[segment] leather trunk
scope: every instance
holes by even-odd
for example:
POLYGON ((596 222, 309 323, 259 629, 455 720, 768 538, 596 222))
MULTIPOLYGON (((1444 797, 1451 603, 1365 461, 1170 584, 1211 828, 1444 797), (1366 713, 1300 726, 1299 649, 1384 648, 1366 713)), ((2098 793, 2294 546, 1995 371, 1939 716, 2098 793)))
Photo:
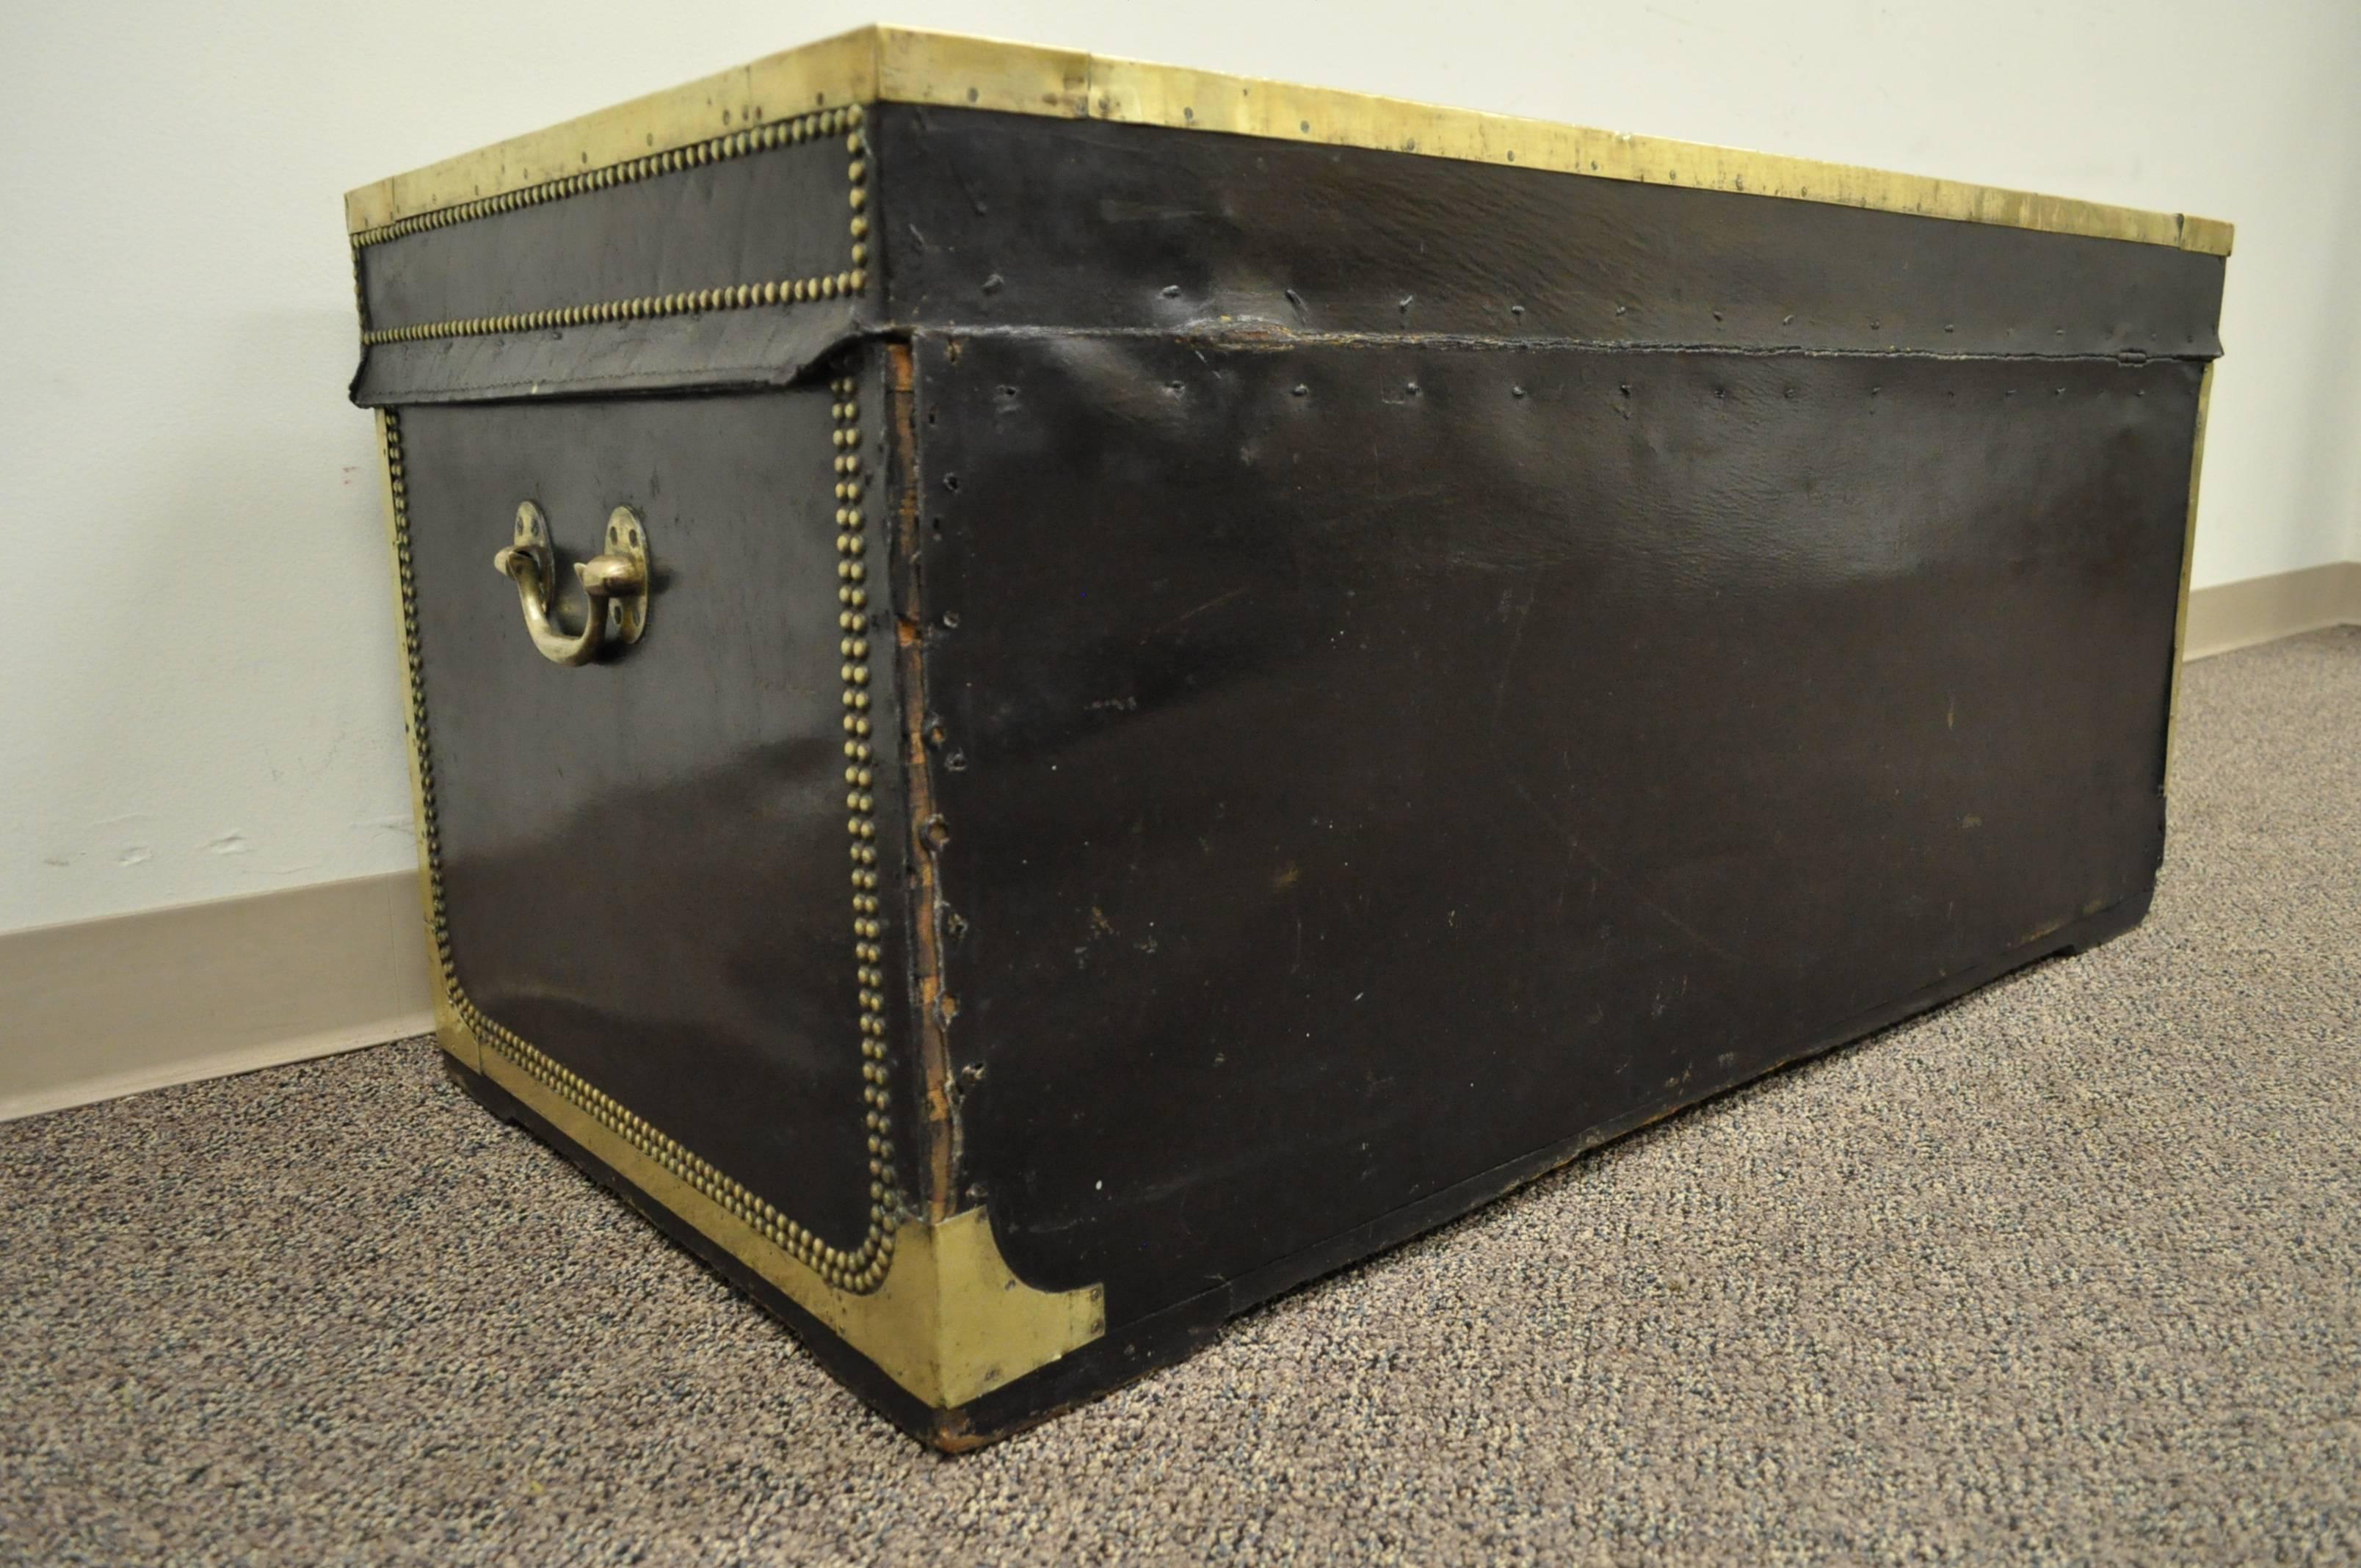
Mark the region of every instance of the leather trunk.
POLYGON ((1246 1306, 1448 1219, 1636 1126, 2138 922, 2154 891, 2194 486, 2229 232, 2224 225, 873 28, 354 193, 349 204, 364 338, 355 400, 378 411, 385 444, 442 1044, 477 1097, 548 1139, 785 1320, 862 1398, 921 1439, 967 1448, 1183 1355, 1246 1306), (569 568, 593 555, 625 587, 593 598, 569 568))

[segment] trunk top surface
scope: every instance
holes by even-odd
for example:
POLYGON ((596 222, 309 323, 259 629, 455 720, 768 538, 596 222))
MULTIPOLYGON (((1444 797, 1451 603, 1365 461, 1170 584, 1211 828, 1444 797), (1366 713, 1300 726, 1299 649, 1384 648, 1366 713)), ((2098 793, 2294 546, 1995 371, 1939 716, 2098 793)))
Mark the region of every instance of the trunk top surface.
POLYGON ((347 227, 361 244, 410 219, 544 187, 648 155, 693 146, 790 115, 863 103, 975 107, 1060 119, 1108 121, 1576 173, 1616 181, 1672 184, 2229 254, 2232 226, 2219 221, 1510 116, 940 33, 871 26, 355 190, 346 196, 347 227))

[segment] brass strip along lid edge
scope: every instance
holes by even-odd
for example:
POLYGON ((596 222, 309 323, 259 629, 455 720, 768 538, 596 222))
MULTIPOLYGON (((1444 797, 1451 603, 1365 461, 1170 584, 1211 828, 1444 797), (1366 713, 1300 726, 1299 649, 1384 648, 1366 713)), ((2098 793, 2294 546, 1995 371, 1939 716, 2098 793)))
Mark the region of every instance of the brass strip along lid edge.
POLYGON ((1663 138, 1637 137, 1549 122, 942 33, 870 26, 357 189, 346 195, 346 227, 355 234, 458 203, 500 195, 809 111, 857 103, 906 103, 1110 121, 1367 148, 1752 194, 2230 255, 2235 229, 2226 222, 1663 138))

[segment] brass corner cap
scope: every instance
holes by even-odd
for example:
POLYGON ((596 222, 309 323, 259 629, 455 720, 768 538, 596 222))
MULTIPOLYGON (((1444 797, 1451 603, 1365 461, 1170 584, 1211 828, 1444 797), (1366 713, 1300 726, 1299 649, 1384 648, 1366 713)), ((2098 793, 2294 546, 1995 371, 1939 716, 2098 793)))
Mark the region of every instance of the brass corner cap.
POLYGON ((842 1316, 818 1315, 910 1393, 938 1409, 956 1409, 1104 1336, 1105 1326, 1104 1289, 1095 1285, 1071 1291, 1041 1291, 1018 1280, 1001 1255, 988 1213, 979 1207, 935 1223, 906 1219, 897 1231, 894 1262, 881 1288, 865 1299, 832 1292, 842 1316))
POLYGON ((987 1210, 976 1207, 936 1223, 906 1216, 895 1230, 891 1263, 879 1288, 864 1293, 840 1288, 772 1241, 708 1191, 653 1158, 590 1110, 555 1091, 492 1042, 487 1045, 453 1008, 440 1009, 438 1035, 444 1048, 487 1077, 637 1188, 737 1258, 919 1400, 937 1409, 954 1409, 1100 1338, 1105 1332, 1104 1289, 1096 1285, 1063 1291, 1038 1289, 1016 1277, 1000 1253, 987 1210))

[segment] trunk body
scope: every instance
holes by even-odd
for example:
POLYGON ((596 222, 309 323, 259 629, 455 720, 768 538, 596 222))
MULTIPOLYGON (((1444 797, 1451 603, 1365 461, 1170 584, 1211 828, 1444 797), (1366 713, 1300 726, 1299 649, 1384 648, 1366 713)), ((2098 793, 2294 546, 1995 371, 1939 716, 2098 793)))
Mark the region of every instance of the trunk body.
POLYGON ((364 227, 355 237, 366 351, 354 395, 381 412, 405 632, 427 902, 453 1068, 485 1102, 546 1136, 788 1320, 856 1391, 928 1441, 969 1447, 1186 1353, 1247 1304, 1461 1212, 1617 1134, 2138 921, 2153 893, 2192 488, 2224 263, 2199 245, 2107 236, 2096 220, 1967 222, 1817 199, 1400 149, 1201 131, 1099 113, 965 103, 879 66, 821 104, 772 104, 699 140, 649 109, 647 152, 364 227), (493 555, 529 501, 555 536, 561 630, 609 612, 572 580, 611 514, 646 531, 646 632, 573 667, 539 657, 493 555))

